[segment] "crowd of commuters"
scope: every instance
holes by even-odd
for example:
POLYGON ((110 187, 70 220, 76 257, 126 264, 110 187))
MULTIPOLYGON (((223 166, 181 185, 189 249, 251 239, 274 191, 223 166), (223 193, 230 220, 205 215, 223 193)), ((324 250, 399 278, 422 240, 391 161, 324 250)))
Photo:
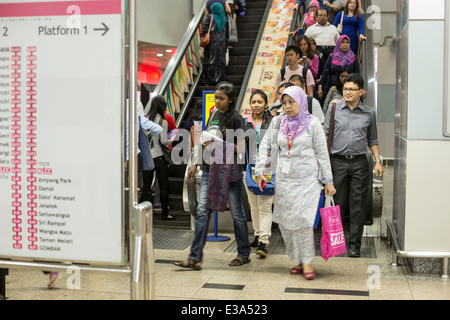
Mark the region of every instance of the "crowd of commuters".
MULTIPOLYGON (((246 120, 237 112, 231 84, 219 78, 210 77, 207 81, 217 85, 215 91, 215 109, 206 124, 205 131, 223 138, 222 145, 232 144, 232 159, 237 160, 245 152, 247 170, 239 165, 222 167, 199 163, 194 164, 188 175, 189 181, 193 179, 198 166, 202 167, 202 173, 195 226, 195 236, 188 259, 175 262, 177 266, 198 270, 202 267, 204 247, 211 214, 220 195, 222 201, 227 201, 234 221, 234 230, 238 248, 237 257, 228 264, 232 266, 239 266, 250 262, 251 247, 261 257, 267 256, 273 222, 278 225, 287 249, 288 258, 295 264, 290 273, 303 275, 306 280, 314 279, 316 275, 312 264, 315 254, 314 227, 321 191, 327 196, 333 196, 343 212, 349 212, 350 234, 348 245, 348 256, 359 257, 364 223, 363 198, 367 188, 368 162, 366 154, 369 147, 376 161, 375 170, 378 176, 384 173, 378 149, 376 115, 374 109, 362 103, 365 93, 358 52, 360 43, 364 38, 364 20, 360 0, 325 1, 319 0, 297 0, 295 7, 306 6, 302 24, 306 30, 303 36, 294 32, 296 44, 287 46, 285 51, 286 65, 279 72, 276 79, 276 101, 269 106, 266 92, 258 89, 253 91, 248 102, 251 112, 246 120), (243 186, 247 193, 250 207, 254 236, 250 243, 241 194, 243 186), (244 134, 228 138, 228 129, 238 130, 244 128, 244 134), (251 186, 254 181, 258 189, 251 186), (269 184, 276 186, 272 190, 269 184), (222 171, 219 175, 214 170, 222 171)), ((204 154, 209 155, 211 161, 217 149, 216 140, 204 142, 200 138, 204 154)), ((224 12, 226 7, 214 2, 209 9, 213 17, 211 21, 216 19, 214 12, 224 12)))

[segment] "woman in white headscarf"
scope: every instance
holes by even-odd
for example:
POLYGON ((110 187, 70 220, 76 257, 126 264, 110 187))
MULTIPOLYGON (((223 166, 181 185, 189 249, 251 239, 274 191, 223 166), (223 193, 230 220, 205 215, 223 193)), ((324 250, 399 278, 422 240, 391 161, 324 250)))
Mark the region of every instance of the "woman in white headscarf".
POLYGON ((312 263, 315 254, 314 233, 313 228, 318 206, 322 185, 325 185, 325 195, 334 195, 335 191, 325 135, 319 120, 308 113, 307 97, 301 88, 294 86, 286 89, 283 93, 281 99, 285 115, 274 118, 260 146, 255 168, 256 180, 260 186, 266 179, 264 175, 270 159, 274 159, 274 154, 278 154, 276 167, 275 196, 273 216, 273 221, 279 224, 279 227, 286 245, 289 258, 296 265, 289 271, 293 274, 302 274, 308 280, 316 278, 312 263))

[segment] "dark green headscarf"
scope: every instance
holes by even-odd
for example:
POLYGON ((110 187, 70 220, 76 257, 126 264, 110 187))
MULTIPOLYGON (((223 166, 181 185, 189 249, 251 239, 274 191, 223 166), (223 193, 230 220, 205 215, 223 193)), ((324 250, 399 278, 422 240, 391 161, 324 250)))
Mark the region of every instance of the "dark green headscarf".
POLYGON ((226 22, 226 18, 223 5, 219 3, 214 3, 211 7, 210 9, 212 14, 213 14, 214 20, 218 28, 219 32, 222 32, 226 22))

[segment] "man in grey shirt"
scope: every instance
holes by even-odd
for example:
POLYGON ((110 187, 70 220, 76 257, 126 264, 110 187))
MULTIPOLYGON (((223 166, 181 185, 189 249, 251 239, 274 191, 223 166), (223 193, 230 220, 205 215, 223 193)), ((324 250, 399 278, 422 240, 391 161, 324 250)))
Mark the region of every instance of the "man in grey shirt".
MULTIPOLYGON (((348 207, 350 222, 350 235, 348 253, 349 257, 359 257, 364 224, 365 213, 362 209, 363 205, 363 197, 368 188, 367 181, 369 169, 366 155, 367 145, 376 159, 375 170, 377 176, 382 176, 383 168, 379 153, 377 136, 376 113, 374 109, 361 103, 364 86, 364 80, 358 74, 350 74, 344 81, 343 90, 344 100, 336 104, 333 135, 330 153, 334 183, 336 189, 335 200, 336 204, 340 205, 341 212, 346 212, 348 207)), ((328 139, 332 108, 328 108, 324 129, 328 139)))

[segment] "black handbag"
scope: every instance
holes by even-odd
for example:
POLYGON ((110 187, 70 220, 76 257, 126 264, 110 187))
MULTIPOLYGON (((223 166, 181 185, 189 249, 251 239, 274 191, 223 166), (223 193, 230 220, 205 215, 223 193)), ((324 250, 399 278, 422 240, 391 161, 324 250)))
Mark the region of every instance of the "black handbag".
POLYGON ((168 164, 173 164, 173 161, 171 155, 171 150, 166 146, 161 144, 161 142, 160 141, 160 145, 164 158, 168 164))

